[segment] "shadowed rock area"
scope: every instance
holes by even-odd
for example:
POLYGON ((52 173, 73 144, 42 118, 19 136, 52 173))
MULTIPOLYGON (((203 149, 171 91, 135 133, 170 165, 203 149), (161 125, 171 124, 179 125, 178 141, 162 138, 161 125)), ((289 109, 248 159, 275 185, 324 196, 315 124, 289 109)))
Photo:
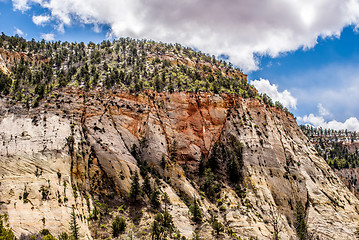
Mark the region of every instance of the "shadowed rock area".
POLYGON ((173 239, 180 236, 190 239, 196 234, 203 239, 234 239, 256 237, 260 239, 273 239, 276 235, 283 239, 355 239, 355 233, 359 220, 359 201, 343 184, 323 159, 318 156, 312 145, 298 127, 292 115, 265 104, 256 99, 245 99, 226 94, 196 93, 175 92, 171 94, 146 91, 140 94, 130 94, 126 92, 105 91, 99 88, 85 93, 79 88, 66 87, 55 91, 40 101, 39 107, 28 109, 5 98, 0 98, 0 135, 2 143, 0 147, 0 210, 9 214, 9 222, 17 237, 29 236, 47 228, 55 237, 63 232, 70 233, 70 214, 74 208, 82 239, 104 239, 112 236, 111 228, 114 217, 121 216, 126 220, 126 227, 117 239, 133 236, 139 239, 149 239, 153 233, 153 223, 156 215, 167 212, 172 216, 173 224, 171 228, 164 228, 168 238, 173 239), (136 171, 141 186, 148 182, 152 193, 142 187, 139 195, 132 199, 131 194, 136 171), (194 200, 198 202, 202 215, 201 221, 195 221, 191 210, 194 200), (159 206, 154 206, 153 194, 158 191, 159 206), (162 200, 165 192, 169 201, 162 200))

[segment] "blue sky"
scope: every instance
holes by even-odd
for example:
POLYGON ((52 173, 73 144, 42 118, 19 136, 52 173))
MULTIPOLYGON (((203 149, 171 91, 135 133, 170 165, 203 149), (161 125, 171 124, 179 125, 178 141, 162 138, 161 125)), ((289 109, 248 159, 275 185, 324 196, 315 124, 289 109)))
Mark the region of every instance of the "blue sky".
POLYGON ((87 42, 91 41, 96 42, 100 42, 106 38, 107 27, 104 25, 102 31, 98 32, 93 31, 92 26, 80 23, 69 26, 66 27, 66 31, 62 33, 55 29, 58 24, 55 20, 49 24, 37 26, 32 20, 32 16, 45 15, 50 12, 36 4, 28 11, 14 10, 12 1, 8 0, 0 0, 0 31, 8 35, 14 35, 20 33, 16 30, 18 29, 23 33, 18 35, 20 35, 28 40, 34 39, 39 41, 43 39, 42 34, 53 34, 54 40, 58 40, 72 42, 87 42))
POLYGON ((318 43, 315 47, 308 49, 301 48, 297 50, 281 54, 277 58, 267 57, 260 57, 260 69, 249 73, 249 79, 253 80, 262 78, 267 79, 272 83, 278 85, 279 91, 288 89, 297 100, 297 108, 292 110, 296 116, 302 116, 311 113, 317 113, 318 109, 318 104, 322 104, 332 115, 325 116, 327 120, 332 120, 331 117, 335 117, 336 120, 344 121, 348 118, 359 114, 359 107, 354 103, 358 101, 359 90, 357 87, 359 84, 359 34, 355 32, 353 26, 348 26, 343 29, 340 37, 322 38, 318 38, 318 43), (340 95, 349 87, 353 87, 356 91, 351 94, 340 95))
POLYGON ((310 123, 316 126, 339 128, 348 128, 359 131, 359 94, 359 35, 356 29, 359 22, 359 0, 319 0, 305 1, 295 0, 289 1, 269 0, 264 3, 260 0, 247 1, 243 0, 234 1, 228 0, 209 2, 205 0, 187 1, 179 3, 170 1, 150 0, 145 3, 139 0, 22 0, 0 0, 0 31, 8 35, 18 34, 29 40, 37 39, 85 42, 100 42, 108 38, 119 37, 145 38, 165 42, 180 43, 217 56, 228 56, 228 60, 247 72, 249 81, 261 91, 265 92, 275 100, 279 100, 291 110, 297 118, 299 123, 310 123))

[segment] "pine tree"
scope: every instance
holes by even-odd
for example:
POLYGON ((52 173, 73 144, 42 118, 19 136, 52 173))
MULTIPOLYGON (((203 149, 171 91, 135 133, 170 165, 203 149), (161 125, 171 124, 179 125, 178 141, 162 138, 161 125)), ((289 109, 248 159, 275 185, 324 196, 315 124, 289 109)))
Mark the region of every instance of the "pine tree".
POLYGON ((176 161, 178 154, 177 143, 175 139, 174 141, 170 147, 169 152, 170 156, 170 160, 172 161, 176 161))
POLYGON ((169 230, 170 231, 174 230, 173 229, 173 224, 172 215, 170 214, 166 211, 163 214, 163 224, 162 222, 163 227, 169 230))
POLYGON ((76 217, 74 210, 74 207, 72 210, 70 224, 71 236, 76 240, 80 239, 79 230, 80 228, 77 222, 76 217))
POLYGON ((154 221, 151 228, 152 230, 152 240, 158 240, 160 237, 160 235, 162 231, 161 232, 161 227, 158 221, 156 220, 154 220, 154 221))
POLYGON ((218 170, 219 166, 218 159, 220 155, 220 150, 217 142, 215 142, 211 151, 211 154, 208 160, 208 166, 214 173, 218 170))
POLYGON ((152 192, 150 196, 150 200, 151 206, 155 209, 159 208, 160 204, 160 193, 157 189, 156 187, 152 192))
POLYGON ((131 177, 132 181, 131 185, 130 192, 129 196, 131 201, 133 201, 133 202, 137 200, 137 198, 140 193, 139 174, 138 176, 137 170, 134 175, 131 177))
POLYGON ((194 199, 192 204, 189 209, 190 213, 192 214, 193 220, 194 221, 198 223, 202 221, 202 212, 199 206, 198 201, 197 199, 194 199))
POLYGON ((163 194, 163 199, 162 199, 165 205, 165 212, 167 212, 167 205, 170 204, 170 199, 167 193, 165 191, 163 194))
POLYGON ((151 185, 150 184, 150 180, 148 174, 144 177, 144 180, 142 186, 142 191, 148 195, 151 195, 152 191, 151 185))

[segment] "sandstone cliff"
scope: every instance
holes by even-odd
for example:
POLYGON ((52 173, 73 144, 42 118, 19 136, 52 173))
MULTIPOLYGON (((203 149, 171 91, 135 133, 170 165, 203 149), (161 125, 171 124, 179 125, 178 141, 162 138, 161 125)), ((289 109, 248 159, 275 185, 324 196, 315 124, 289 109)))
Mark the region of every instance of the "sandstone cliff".
POLYGON ((336 173, 347 187, 355 194, 358 199, 359 195, 359 168, 350 168, 346 169, 335 170, 336 173))
POLYGON ((156 186, 161 193, 168 193, 169 204, 162 203, 160 209, 166 209, 172 215, 175 229, 170 237, 184 236, 191 240, 195 230, 202 239, 222 239, 245 238, 272 239, 276 228, 281 239, 298 239, 296 228, 300 205, 308 231, 307 238, 332 239, 355 239, 354 233, 359 222, 359 201, 343 184, 322 158, 318 157, 314 149, 298 127, 294 118, 283 111, 266 105, 258 100, 222 95, 202 93, 159 93, 147 92, 140 94, 104 91, 100 89, 84 92, 78 88, 65 88, 54 92, 40 102, 39 108, 28 109, 5 98, 0 99, 0 134, 2 142, 0 146, 0 211, 9 213, 9 222, 17 236, 36 233, 45 228, 55 235, 69 231, 70 212, 74 208, 80 226, 82 239, 104 239, 111 236, 111 223, 116 215, 125 217, 127 225, 125 232, 120 235, 119 240, 132 234, 139 239, 148 239, 151 233, 151 226, 155 213, 149 204, 149 198, 144 194, 136 204, 127 202, 134 172, 140 173, 140 184, 144 182, 144 168, 149 174, 151 186, 156 186), (213 196, 203 188, 209 175, 200 172, 201 164, 208 165, 215 157, 218 165, 216 177, 211 179, 214 185, 219 185, 213 196), (198 199, 204 215, 202 222, 195 224, 187 208, 193 199, 198 199), (238 178, 234 183, 228 177, 233 156, 239 161, 238 178), (225 227, 217 237, 209 223, 214 215, 225 227))

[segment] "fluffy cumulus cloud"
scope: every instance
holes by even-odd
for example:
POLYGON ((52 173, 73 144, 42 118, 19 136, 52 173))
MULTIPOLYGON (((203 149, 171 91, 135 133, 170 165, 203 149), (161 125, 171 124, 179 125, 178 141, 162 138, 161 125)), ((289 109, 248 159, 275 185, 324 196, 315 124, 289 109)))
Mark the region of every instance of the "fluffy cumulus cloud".
POLYGON ((46 15, 40 15, 38 16, 34 16, 33 15, 32 20, 36 25, 40 25, 42 26, 49 22, 50 20, 50 16, 46 15))
POLYGON ((359 131, 359 120, 355 117, 351 117, 346 120, 347 121, 341 122, 335 120, 329 121, 328 122, 321 116, 317 116, 311 113, 312 114, 306 115, 303 117, 298 117, 298 119, 301 123, 313 125, 315 127, 320 127, 328 129, 341 130, 347 129, 351 131, 359 131))
POLYGON ((359 120, 355 117, 351 117, 347 119, 343 122, 337 121, 336 120, 326 121, 324 117, 326 116, 330 116, 331 115, 329 111, 323 107, 323 106, 320 102, 318 105, 318 114, 320 115, 315 115, 312 113, 303 117, 299 117, 297 118, 299 122, 305 124, 309 124, 315 127, 330 128, 330 129, 339 130, 347 129, 353 131, 359 131, 359 120))
POLYGON ((30 7, 28 3, 28 0, 15 0, 17 1, 13 1, 13 6, 15 10, 26 11, 30 9, 30 7))
POLYGON ((143 38, 166 42, 179 43, 196 48, 204 52, 216 55, 228 55, 230 61, 247 71, 254 70, 259 66, 255 56, 266 54, 274 57, 283 52, 294 50, 301 47, 309 48, 314 46, 318 37, 339 36, 342 28, 347 25, 359 24, 359 2, 355 0, 266 0, 223 0, 219 1, 209 0, 189 0, 177 1, 155 0, 61 0, 12 0, 14 9, 25 11, 36 5, 46 9, 50 12, 52 18, 60 26, 58 30, 77 22, 95 25, 108 25, 111 29, 108 36, 143 38))
POLYGON ((55 39, 55 35, 52 33, 42 33, 41 36, 41 38, 47 41, 54 41, 55 39))
POLYGON ((260 78, 260 80, 256 80, 249 82, 261 93, 266 93, 274 102, 278 101, 283 104, 286 108, 296 109, 297 101, 297 99, 291 95, 291 93, 287 90, 285 90, 281 92, 278 90, 278 86, 269 82, 269 80, 264 79, 260 78))

